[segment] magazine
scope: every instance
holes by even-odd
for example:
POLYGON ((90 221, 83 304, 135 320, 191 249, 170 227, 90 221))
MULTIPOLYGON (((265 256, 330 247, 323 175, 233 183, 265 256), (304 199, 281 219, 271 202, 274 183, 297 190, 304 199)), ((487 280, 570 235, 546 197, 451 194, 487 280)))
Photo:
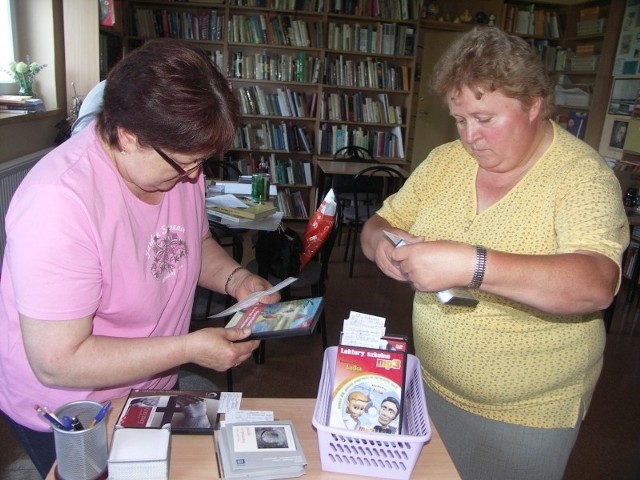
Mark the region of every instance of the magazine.
POLYGON ((133 389, 130 393, 116 422, 116 426, 131 428, 162 428, 165 424, 170 424, 172 433, 187 433, 210 434, 217 425, 219 418, 218 408, 222 392, 218 391, 160 390, 147 390, 133 389))
POLYGON ((406 351, 379 349, 339 345, 337 353, 329 426, 352 430, 393 434, 402 433, 403 393, 406 365, 406 351))
POLYGON ((309 334, 313 332, 323 308, 323 297, 310 297, 312 298, 299 299, 271 304, 258 304, 236 313, 227 324, 227 328, 235 327, 239 328, 250 327, 252 331, 250 339, 260 339, 304 335, 309 334))

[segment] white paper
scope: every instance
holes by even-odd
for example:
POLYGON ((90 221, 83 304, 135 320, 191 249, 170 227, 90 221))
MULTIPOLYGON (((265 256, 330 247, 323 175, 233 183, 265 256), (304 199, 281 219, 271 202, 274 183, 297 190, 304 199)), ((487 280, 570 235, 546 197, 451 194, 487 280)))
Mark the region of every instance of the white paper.
POLYGON ((249 208, 249 206, 234 195, 232 194, 223 194, 215 196, 206 198, 206 207, 215 206, 233 208, 249 208))
POLYGON ((221 392, 219 400, 218 409, 218 413, 224 413, 225 415, 240 408, 242 397, 242 392, 221 392))
POLYGON ((263 291, 255 292, 227 309, 207 318, 214 318, 226 316, 257 304, 262 297, 268 295, 275 293, 289 285, 298 279, 294 277, 289 277, 267 290, 263 291))
POLYGON ((269 421, 274 421, 274 415, 273 411, 245 410, 235 410, 229 412, 225 414, 225 423, 247 423, 269 421))

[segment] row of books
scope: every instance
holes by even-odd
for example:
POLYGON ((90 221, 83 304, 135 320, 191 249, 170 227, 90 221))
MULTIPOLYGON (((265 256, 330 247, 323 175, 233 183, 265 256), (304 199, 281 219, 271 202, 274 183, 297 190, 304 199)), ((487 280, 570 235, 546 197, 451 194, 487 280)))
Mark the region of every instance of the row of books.
POLYGON ((276 203, 278 210, 288 217, 308 218, 308 212, 302 196, 302 192, 298 190, 293 190, 289 188, 285 188, 283 189, 278 189, 276 200, 276 203))
POLYGON ((306 55, 303 51, 298 52, 294 55, 289 54, 265 53, 250 53, 239 51, 233 51, 229 58, 229 74, 230 78, 265 80, 284 82, 319 83, 322 62, 321 58, 306 55))
POLYGON ((405 20, 419 20, 423 4, 423 0, 331 0, 329 7, 331 12, 352 15, 370 17, 378 17, 386 19, 405 20))
POLYGON ((222 41, 223 27, 225 20, 224 13, 211 9, 202 9, 195 13, 187 11, 178 11, 163 9, 155 9, 135 8, 134 12, 135 28, 136 35, 148 38, 165 37, 192 40, 222 41))
POLYGON ((315 117, 315 108, 308 104, 307 100, 307 96, 305 92, 297 92, 287 87, 283 88, 276 88, 272 91, 267 91, 259 86, 252 86, 250 87, 241 87, 236 89, 236 93, 238 97, 242 113, 248 115, 274 116, 304 118, 311 118, 315 117))
POLYGON ((300 160, 286 159, 278 159, 274 153, 270 153, 268 160, 268 168, 272 183, 280 185, 303 185, 312 186, 312 167, 310 162, 305 162, 300 160))
POLYGON ((353 128, 351 125, 332 125, 324 123, 318 133, 318 143, 321 155, 333 155, 342 148, 350 145, 362 147, 372 153, 375 158, 382 158, 382 157, 404 159, 404 149, 400 127, 393 127, 391 131, 367 130, 360 127, 353 128))
POLYGON ((358 24, 338 24, 334 22, 329 22, 328 29, 328 41, 327 48, 333 50, 341 50, 364 53, 403 56, 409 56, 413 55, 415 40, 415 30, 414 26, 391 23, 383 23, 379 22, 362 27, 358 24))
POLYGON ((268 120, 259 124, 241 124, 236 132, 236 136, 234 142, 234 148, 266 150, 276 150, 290 152, 299 152, 312 153, 314 147, 307 133, 306 127, 289 123, 283 121, 276 124, 268 120))
POLYGON ((345 59, 343 55, 330 54, 325 58, 323 84, 345 87, 409 91, 411 78, 410 68, 406 65, 397 66, 392 64, 385 59, 367 57, 361 60, 345 59))
POLYGON ((352 95, 345 93, 333 93, 327 94, 325 91, 322 95, 320 105, 320 120, 343 121, 366 123, 402 124, 403 118, 402 107, 398 105, 389 105, 388 94, 384 93, 377 94, 377 98, 366 96, 363 92, 359 92, 352 95))
POLYGON ((230 0, 229 4, 233 6, 241 6, 265 8, 280 10, 287 10, 311 12, 324 12, 324 0, 230 0))
POLYGON ((269 17, 265 15, 247 15, 233 14, 228 23, 227 41, 237 43, 264 44, 287 46, 320 48, 324 45, 322 21, 308 21, 296 18, 290 15, 277 14, 269 17))
POLYGON ((543 37, 560 38, 560 26, 557 12, 553 10, 542 8, 534 3, 528 4, 514 4, 504 3, 502 13, 500 26, 504 31, 526 35, 533 35, 543 37))

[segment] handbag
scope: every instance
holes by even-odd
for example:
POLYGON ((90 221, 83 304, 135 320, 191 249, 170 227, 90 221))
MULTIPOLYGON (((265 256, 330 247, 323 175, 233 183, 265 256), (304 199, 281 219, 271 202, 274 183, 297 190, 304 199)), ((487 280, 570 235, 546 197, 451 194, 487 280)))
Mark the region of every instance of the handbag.
POLYGON ((264 278, 268 278, 272 276, 282 279, 298 275, 300 268, 300 256, 303 251, 303 244, 300 235, 292 229, 281 224, 275 231, 261 232, 255 247, 255 255, 258 266, 258 274, 264 278))

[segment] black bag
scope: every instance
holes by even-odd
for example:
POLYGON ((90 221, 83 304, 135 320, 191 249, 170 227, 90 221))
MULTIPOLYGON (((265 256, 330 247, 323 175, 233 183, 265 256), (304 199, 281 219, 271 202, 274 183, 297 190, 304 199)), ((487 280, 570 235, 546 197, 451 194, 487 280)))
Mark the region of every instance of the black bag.
POLYGON ((274 276, 280 279, 298 275, 300 268, 300 256, 303 251, 303 244, 300 235, 295 231, 287 227, 280 226, 276 231, 260 232, 258 240, 255 246, 255 254, 258 265, 258 274, 264 278, 269 278, 269 276, 274 276))

